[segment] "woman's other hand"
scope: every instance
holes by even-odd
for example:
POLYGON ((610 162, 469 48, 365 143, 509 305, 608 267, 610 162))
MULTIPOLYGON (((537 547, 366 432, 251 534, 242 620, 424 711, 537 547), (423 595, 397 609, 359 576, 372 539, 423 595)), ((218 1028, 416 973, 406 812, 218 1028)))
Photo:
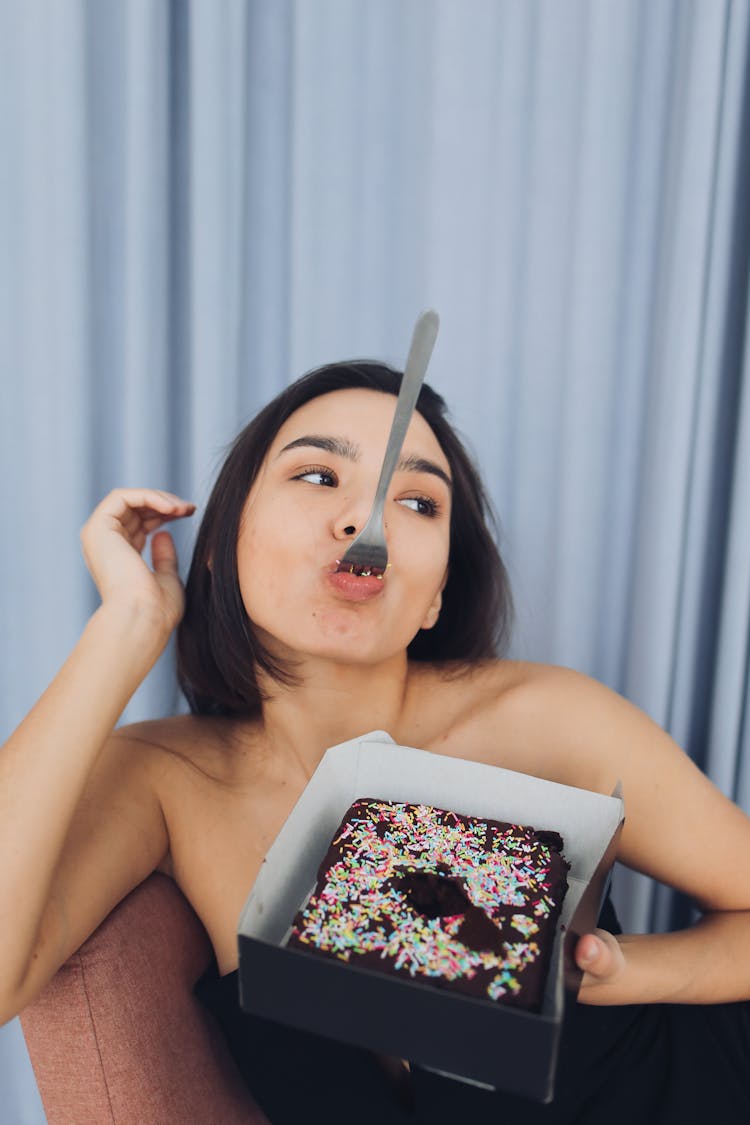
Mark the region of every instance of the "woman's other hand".
POLYGON ((147 489, 115 489, 100 502, 82 529, 81 540, 85 561, 102 598, 102 605, 123 605, 128 611, 151 616, 169 635, 179 622, 184 610, 184 590, 178 572, 176 551, 172 537, 168 532, 157 530, 166 522, 192 515, 196 506, 166 491, 147 489), (147 539, 155 531, 151 543, 152 570, 141 556, 147 539))
POLYGON ((584 973, 578 995, 578 1002, 592 1004, 606 1004, 616 1002, 612 997, 613 991, 612 986, 616 986, 625 971, 626 965, 625 955, 623 946, 613 934, 601 929, 597 929, 592 932, 585 934, 578 940, 575 951, 576 964, 584 973))

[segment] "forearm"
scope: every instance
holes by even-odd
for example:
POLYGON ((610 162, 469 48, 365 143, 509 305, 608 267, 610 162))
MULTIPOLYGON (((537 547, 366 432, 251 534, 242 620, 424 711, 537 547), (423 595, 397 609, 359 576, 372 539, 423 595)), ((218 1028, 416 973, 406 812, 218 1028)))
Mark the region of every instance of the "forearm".
POLYGON ((642 1003, 706 1004, 750 1000, 750 911, 705 913, 693 927, 672 933, 644 935, 622 935, 616 939, 624 958, 621 967, 610 976, 594 977, 595 968, 585 974, 579 995, 580 1002, 601 1005, 616 1005, 642 1003))
POLYGON ((92 617, 67 662, 26 718, 0 751, 0 906, 0 943, 3 949, 2 981, 15 981, 22 976, 34 948, 49 897, 55 872, 71 822, 88 777, 102 747, 133 692, 156 661, 166 642, 152 622, 120 606, 98 610, 92 617))

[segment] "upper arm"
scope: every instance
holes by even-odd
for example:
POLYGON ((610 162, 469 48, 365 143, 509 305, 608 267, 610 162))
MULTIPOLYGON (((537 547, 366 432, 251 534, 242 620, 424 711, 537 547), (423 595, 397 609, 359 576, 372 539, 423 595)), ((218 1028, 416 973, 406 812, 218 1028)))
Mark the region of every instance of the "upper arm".
POLYGON ((557 762, 555 780, 609 794, 618 780, 622 781, 625 815, 618 860, 691 896, 704 910, 750 910, 750 817, 720 792, 667 733, 634 705, 587 677, 558 668, 530 689, 536 697, 536 726, 533 737, 543 740, 548 762, 557 762))
POLYGON ((621 770, 625 803, 625 817, 619 857, 623 862, 691 896, 700 907, 710 910, 750 910, 750 818, 720 791, 671 738, 634 707, 623 726, 614 760, 623 762, 621 770))
POLYGON ((79 802, 58 863, 24 987, 23 1005, 27 1004, 127 893, 156 869, 168 853, 168 836, 158 794, 158 781, 161 765, 158 751, 129 737, 126 729, 114 733, 104 745, 79 802))

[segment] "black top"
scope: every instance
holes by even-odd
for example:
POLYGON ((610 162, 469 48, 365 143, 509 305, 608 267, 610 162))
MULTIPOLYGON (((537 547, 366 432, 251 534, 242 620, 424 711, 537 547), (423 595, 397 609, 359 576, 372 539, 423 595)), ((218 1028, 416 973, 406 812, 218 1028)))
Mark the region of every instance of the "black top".
MULTIPOLYGON (((570 1004, 564 1017, 554 1102, 546 1106, 498 1091, 494 1093, 439 1076, 412 1064, 409 1086, 400 1098, 371 1052, 244 1013, 239 1008, 237 971, 220 978, 214 965, 196 985, 196 994, 223 1027, 230 1049, 253 1095, 273 1125, 299 1125, 303 1121, 345 1122, 349 1125, 383 1125, 443 1123, 546 1125, 686 1125, 704 1118, 727 1125, 747 1125, 750 1121, 750 1003, 715 1005, 634 1005, 615 1008, 570 1004)), ((621 932, 608 899, 599 924, 613 932, 621 932)))

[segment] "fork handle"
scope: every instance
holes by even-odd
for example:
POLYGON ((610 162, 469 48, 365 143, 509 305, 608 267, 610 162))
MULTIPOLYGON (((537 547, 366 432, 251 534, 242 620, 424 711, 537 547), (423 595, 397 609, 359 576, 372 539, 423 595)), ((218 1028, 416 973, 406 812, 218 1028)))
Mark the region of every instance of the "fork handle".
POLYGON ((368 523, 372 522, 383 509, 386 494, 401 451, 406 433, 433 350, 439 327, 439 317, 435 311, 429 310, 421 313, 416 322, 396 405, 394 417, 378 482, 372 511, 368 523))

